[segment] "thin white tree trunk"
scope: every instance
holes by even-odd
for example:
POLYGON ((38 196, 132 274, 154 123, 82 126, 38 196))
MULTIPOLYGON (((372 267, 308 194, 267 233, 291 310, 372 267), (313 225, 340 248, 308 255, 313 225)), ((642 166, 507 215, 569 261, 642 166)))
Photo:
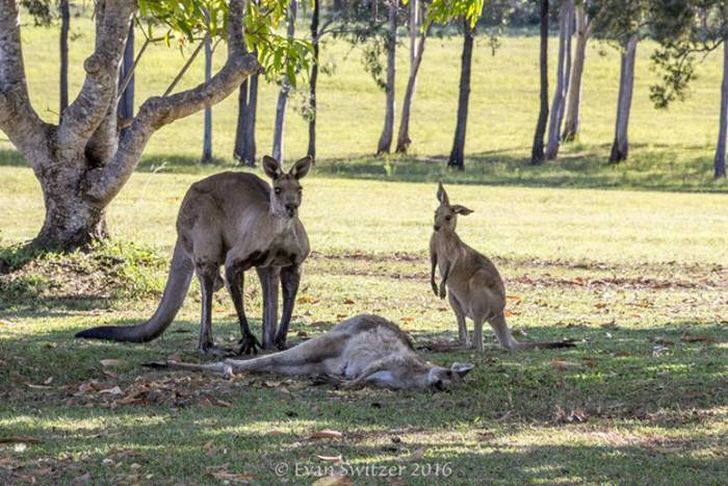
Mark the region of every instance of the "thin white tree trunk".
POLYGON ((627 39, 621 56, 620 83, 617 112, 615 131, 615 137, 610 156, 610 162, 616 163, 627 159, 629 150, 628 129, 632 101, 634 82, 634 72, 637 46, 639 37, 636 33, 627 39))
MULTIPOLYGON (((211 106, 206 106, 204 110, 204 117, 202 163, 209 163, 212 159, 212 110, 211 106)), ((205 82, 209 84, 212 74, 212 48, 209 33, 205 38, 205 82)))
POLYGON ((723 64, 723 78, 721 90, 721 102, 720 117, 718 141, 714 161, 714 174, 715 178, 726 177, 726 146, 728 143, 728 34, 723 40, 724 57, 723 64))
POLYGON ((565 126, 562 137, 562 141, 566 142, 573 141, 578 135, 581 123, 580 108, 582 93, 582 81, 586 57, 586 48, 591 28, 591 24, 589 20, 583 3, 579 3, 575 8, 576 38, 576 45, 574 55, 574 61, 571 73, 571 78, 568 92, 567 111, 565 126))
POLYGON ((385 90, 386 98, 385 118, 383 130, 378 143, 377 154, 389 153, 390 151, 393 138, 395 107, 395 83, 396 61, 397 24, 396 21, 398 5, 398 0, 389 0, 388 30, 387 49, 387 65, 386 86, 385 90))
POLYGON ((552 101, 551 114, 548 130, 546 156, 547 160, 551 160, 557 157, 560 144, 560 139, 561 123, 563 118, 564 102, 566 96, 568 72, 567 71, 567 58, 571 55, 566 53, 570 48, 571 27, 573 14, 573 0, 561 0, 560 6, 559 51, 557 65, 556 87, 552 101))
POLYGON ((409 130, 411 115, 411 107, 415 92, 418 72, 422 61, 427 35, 427 32, 420 32, 418 41, 417 32, 419 28, 419 4, 417 0, 410 0, 410 16, 409 23, 410 45, 410 72, 404 98, 402 104, 402 111, 397 140, 396 153, 406 153, 411 141, 409 130))
MULTIPOLYGON (((283 80, 279 93, 276 109, 276 114, 274 128, 272 153, 272 157, 277 160, 281 161, 283 157, 283 136, 285 124, 285 116, 287 101, 291 88, 287 78, 283 80)), ((296 0, 292 0, 289 4, 288 22, 287 34, 290 40, 294 37, 295 31, 295 24, 298 4, 296 0)))
POLYGON ((68 42, 70 22, 70 13, 69 0, 60 0, 61 31, 60 36, 60 108, 59 115, 63 112, 68 105, 68 42))

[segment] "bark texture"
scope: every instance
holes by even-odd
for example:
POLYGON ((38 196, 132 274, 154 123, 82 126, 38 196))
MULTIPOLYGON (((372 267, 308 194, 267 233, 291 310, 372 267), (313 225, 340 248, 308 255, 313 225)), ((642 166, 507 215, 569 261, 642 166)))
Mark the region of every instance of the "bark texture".
MULTIPOLYGON (((280 162, 283 158, 283 138, 285 123, 285 116, 288 97, 291 89, 291 86, 286 77, 282 82, 279 92, 276 108, 276 113, 274 127, 272 153, 272 157, 280 162)), ((289 39, 294 37, 295 31, 295 24, 297 13, 298 0, 290 0, 288 12, 289 12, 288 19, 287 35, 289 39)))
POLYGON ((60 40, 60 106, 59 115, 68 105, 68 45, 70 22, 70 9, 68 0, 60 0, 59 9, 61 23, 60 40))
MULTIPOLYGON (((204 107, 203 140, 202 163, 210 163, 212 159, 212 110, 210 105, 204 107)), ((205 52, 204 75, 205 82, 209 83, 212 76, 212 48, 210 36, 208 34, 205 39, 205 52)))
MULTIPOLYGON (((135 41, 134 34, 134 27, 133 22, 130 25, 122 61, 119 77, 119 90, 121 90, 118 106, 118 116, 120 120, 129 120, 133 118, 134 114, 134 70, 136 66, 136 62, 134 56, 134 45, 135 41)), ((122 134, 126 129, 125 128, 121 130, 122 134)))
POLYGON ((549 113, 548 92, 548 32, 549 0, 541 0, 540 5, 540 104, 539 115, 535 131, 534 140, 532 147, 531 164, 535 165, 543 163, 544 159, 544 138, 547 126, 549 113))
POLYGON ((726 146, 728 143, 728 34, 723 40, 724 57, 723 62, 723 77, 721 91, 721 103, 720 112, 719 133, 716 151, 714 161, 714 175, 716 179, 726 177, 726 146))
POLYGON ((142 104, 127 131, 120 135, 117 129, 117 93, 118 73, 132 15, 137 8, 134 0, 99 0, 95 15, 96 39, 94 51, 84 62, 85 78, 79 94, 63 112, 58 126, 45 123, 38 117, 29 100, 20 37, 20 26, 16 0, 0 0, 0 128, 32 167, 42 189, 46 213, 43 226, 34 243, 42 247, 74 248, 107 234, 105 218, 106 207, 122 188, 138 164, 143 149, 154 132, 163 126, 220 101, 235 90, 245 77, 259 70, 255 57, 244 54, 242 34, 243 0, 231 0, 228 22, 228 59, 222 69, 208 82, 191 89, 167 96, 149 98, 142 104))
POLYGON ((575 8, 576 47, 575 45, 574 57, 569 86, 566 110, 566 119, 564 129, 562 136, 562 141, 567 142, 575 140, 579 133, 581 125, 580 107, 582 95, 582 81, 586 57, 586 49, 591 29, 591 24, 588 18, 584 5, 580 2, 575 8))
POLYGON ((239 92, 239 106, 234 153, 233 156, 241 165, 250 166, 255 166, 256 156, 256 141, 255 132, 257 108, 258 74, 254 74, 248 78, 241 84, 239 92))
POLYGON ((610 162, 617 163, 627 159, 629 150, 628 129, 632 101, 634 82, 634 71, 636 55, 636 51, 639 38, 636 34, 631 36, 626 40, 621 57, 620 78, 617 112, 615 131, 615 136, 610 155, 610 162))
POLYGON ((311 68, 309 90, 310 118, 308 122, 308 131, 309 137, 308 142, 307 155, 315 160, 316 150, 316 129, 317 107, 317 102, 316 98, 320 56, 319 35, 320 0, 313 0, 313 7, 311 25, 310 27, 313 51, 313 62, 311 68))
POLYGON ((396 63, 397 21, 398 0, 389 0, 388 21, 387 46, 387 60, 385 97, 386 101, 385 108, 385 116, 383 130, 379 139, 376 154, 390 153, 393 137, 395 109, 395 85, 396 63))
POLYGON ((396 150, 397 153, 406 153, 411 141, 409 130, 411 114, 411 107, 415 92, 418 72, 422 61, 427 35, 427 32, 420 32, 418 39, 417 35, 417 31, 419 27, 419 6, 417 0, 410 0, 410 71, 405 93, 402 104, 402 111, 397 141, 396 150))
POLYGON ((573 9, 574 5, 573 0, 561 0, 560 4, 559 51, 557 64, 556 85, 551 108, 551 117, 549 121, 546 156, 548 160, 556 159, 560 146, 560 135, 568 84, 570 64, 573 9))
POLYGON ((456 127, 453 145, 449 159, 448 166, 457 168, 461 170, 464 169, 464 150, 467 124, 471 77, 472 56, 474 39, 474 30, 471 26, 469 20, 464 21, 463 47, 461 61, 461 74, 459 88, 459 95, 456 127))

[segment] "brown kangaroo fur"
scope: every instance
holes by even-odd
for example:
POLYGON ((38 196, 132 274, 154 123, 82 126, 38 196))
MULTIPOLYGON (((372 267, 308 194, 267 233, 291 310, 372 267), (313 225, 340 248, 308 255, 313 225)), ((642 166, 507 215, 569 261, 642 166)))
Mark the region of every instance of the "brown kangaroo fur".
POLYGON ((239 371, 274 373, 291 376, 322 376, 348 387, 352 387, 365 384, 396 389, 414 388, 443 390, 460 381, 473 368, 472 364, 455 363, 449 368, 441 367, 423 359, 415 352, 411 339, 393 323, 379 316, 363 314, 343 321, 321 336, 311 339, 285 351, 247 360, 228 359, 224 361, 206 364, 195 364, 170 361, 162 364, 154 363, 147 366, 215 372, 228 377, 239 371))
POLYGON ((134 326, 104 326, 81 331, 75 337, 137 342, 150 341, 161 335, 173 320, 184 300, 194 271, 199 279, 202 292, 201 319, 198 350, 207 354, 227 353, 214 345, 211 328, 212 294, 223 285, 219 267, 224 264, 227 285, 239 319, 242 336, 240 353, 256 352, 259 342, 251 332, 244 311, 242 291, 244 272, 255 266, 262 284, 264 306, 262 347, 267 349, 274 346, 284 349, 288 329, 300 280, 300 266, 310 252, 308 237, 297 215, 303 194, 299 180, 307 174, 313 161, 309 156, 296 162, 288 173, 284 173, 278 161, 266 156, 263 160, 264 171, 272 179, 273 189, 262 179, 250 173, 226 172, 208 177, 193 184, 183 199, 177 221, 178 236, 163 297, 154 315, 145 323, 134 326), (282 283, 283 309, 280 326, 276 334, 278 289, 278 278, 282 283))
POLYGON ((434 231, 430 240, 431 284, 434 293, 442 299, 448 296, 449 302, 456 316, 460 343, 467 348, 471 348, 473 344, 478 351, 483 351, 483 325, 486 320, 492 327, 501 346, 509 350, 529 348, 554 348, 575 346, 571 341, 553 342, 519 342, 512 336, 505 318, 506 293, 503 281, 494 264, 486 257, 464 243, 455 232, 458 215, 469 215, 473 211, 461 205, 451 205, 445 189, 440 182, 438 187, 437 198, 440 204, 435 213, 434 231), (474 323, 473 343, 471 343, 466 324, 466 317, 472 319, 474 323), (435 273, 439 265, 441 280, 439 288, 435 281, 435 273))

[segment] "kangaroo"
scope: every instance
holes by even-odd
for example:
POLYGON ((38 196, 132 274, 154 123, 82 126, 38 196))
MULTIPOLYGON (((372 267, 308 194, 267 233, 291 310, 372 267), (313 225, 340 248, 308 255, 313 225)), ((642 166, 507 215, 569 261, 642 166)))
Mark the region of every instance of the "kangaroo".
POLYGON ((440 204, 435 213, 434 224, 434 231, 430 240, 430 250, 431 270, 430 279, 433 292, 442 299, 447 296, 456 317, 460 344, 469 349, 474 345, 478 351, 483 351, 483 324, 486 320, 492 327, 501 346, 509 350, 532 348, 557 348, 574 346, 573 341, 551 342, 519 342, 512 335, 508 327, 504 313, 506 302, 505 286, 499 273, 494 264, 486 257, 464 243, 455 232, 458 215, 469 215, 473 211, 461 205, 451 205, 443 184, 438 184, 437 198, 440 204), (472 319, 474 323, 473 343, 471 343, 466 324, 466 317, 472 319), (435 280, 435 272, 439 265, 441 280, 439 288, 435 280))
POLYGON ((394 389, 426 389, 443 390, 461 381, 464 376, 475 367, 471 364, 453 363, 449 369, 424 360, 415 352, 411 338, 391 322, 379 316, 362 314, 341 322, 324 334, 281 352, 246 360, 229 359, 209 364, 195 364, 172 361, 146 364, 151 367, 181 369, 220 373, 227 378, 240 371, 273 373, 291 376, 321 376, 349 388, 367 384, 394 389))
POLYGON ((262 347, 266 349, 276 346, 281 349, 285 348, 286 337, 300 280, 300 267, 310 251, 307 234, 297 214, 302 198, 302 189, 299 182, 309 171, 313 160, 309 156, 296 162, 288 173, 284 173, 278 161, 266 155, 263 160, 263 170, 272 180, 273 188, 253 173, 225 172, 211 176, 193 184, 183 199, 177 219, 177 239, 162 300, 153 316, 145 323, 134 326, 103 326, 80 331, 75 337, 137 342, 147 342, 161 335, 173 320, 185 298, 194 272, 198 277, 202 292, 202 305, 198 350, 206 354, 228 354, 227 350, 215 346, 212 336, 211 314, 213 293, 223 285, 219 267, 224 264, 226 281, 239 321, 242 335, 240 354, 255 353, 260 344, 250 330, 244 311, 243 292, 244 272, 255 266, 262 285, 264 310, 263 321, 262 347), (282 286, 283 310, 280 325, 276 332, 279 277, 282 286))

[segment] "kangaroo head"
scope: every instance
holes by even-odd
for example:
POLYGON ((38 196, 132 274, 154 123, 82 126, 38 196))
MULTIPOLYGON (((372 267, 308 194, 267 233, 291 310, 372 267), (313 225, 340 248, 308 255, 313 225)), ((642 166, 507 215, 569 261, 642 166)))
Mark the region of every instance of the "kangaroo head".
POLYGON ((283 170, 281 164, 275 159, 268 156, 263 156, 263 168, 265 172, 272 180, 273 186, 270 197, 270 202, 272 210, 274 214, 284 215, 290 218, 294 218, 297 214, 302 198, 302 188, 299 181, 308 173, 311 167, 313 160, 310 156, 305 157, 297 161, 286 174, 283 170))
POLYGON ((474 368, 474 364, 464 363, 453 363, 450 368, 434 366, 430 369, 427 378, 427 385, 434 390, 440 391, 445 390, 453 385, 458 383, 474 368))
POLYGON ((436 231, 446 230, 449 231, 454 231, 456 227, 457 215, 467 215, 472 213, 473 211, 461 205, 451 205, 447 194, 441 182, 438 185, 437 198, 440 204, 435 212, 434 229, 436 231))

